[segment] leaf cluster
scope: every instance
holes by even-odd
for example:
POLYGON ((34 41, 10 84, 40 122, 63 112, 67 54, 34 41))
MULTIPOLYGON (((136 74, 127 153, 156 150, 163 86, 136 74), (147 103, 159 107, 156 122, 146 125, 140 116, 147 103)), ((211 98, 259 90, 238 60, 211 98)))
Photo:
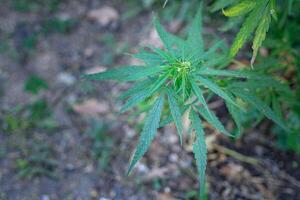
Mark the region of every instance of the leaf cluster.
POLYGON ((212 125, 217 131, 228 136, 233 136, 232 130, 227 130, 221 121, 209 105, 213 98, 218 98, 222 100, 236 125, 236 133, 242 132, 242 116, 246 114, 247 110, 251 108, 261 113, 268 118, 278 124, 284 129, 287 129, 281 117, 262 99, 256 95, 258 89, 263 90, 270 84, 275 87, 280 88, 284 88, 283 84, 269 77, 250 70, 233 70, 224 68, 228 65, 228 52, 223 40, 219 40, 207 48, 202 37, 202 24, 201 7, 188 29, 187 37, 181 38, 166 31, 156 17, 153 21, 160 38, 164 45, 164 50, 149 46, 132 56, 143 61, 145 65, 139 66, 126 66, 109 70, 104 72, 93 74, 88 74, 83 77, 93 80, 114 80, 120 82, 131 82, 133 86, 119 96, 119 100, 127 100, 121 109, 121 112, 125 112, 150 99, 154 99, 152 105, 146 110, 147 114, 144 124, 137 146, 130 163, 128 173, 129 174, 137 163, 147 151, 151 143, 155 137, 159 127, 162 127, 169 123, 173 122, 176 126, 180 143, 182 144, 184 139, 182 117, 187 114, 191 123, 191 130, 195 139, 193 149, 200 180, 200 189, 203 195, 205 181, 206 159, 206 153, 205 132, 203 126, 203 122, 205 121, 212 125))
POLYGON ((278 21, 276 4, 276 0, 259 0, 255 1, 251 0, 217 0, 212 6, 212 11, 222 9, 224 15, 231 18, 244 18, 244 21, 240 30, 235 38, 230 51, 230 56, 233 57, 237 54, 239 50, 246 42, 254 31, 254 37, 252 46, 253 52, 251 61, 251 65, 253 65, 259 49, 266 37, 266 33, 268 32, 272 17, 276 21, 278 21))

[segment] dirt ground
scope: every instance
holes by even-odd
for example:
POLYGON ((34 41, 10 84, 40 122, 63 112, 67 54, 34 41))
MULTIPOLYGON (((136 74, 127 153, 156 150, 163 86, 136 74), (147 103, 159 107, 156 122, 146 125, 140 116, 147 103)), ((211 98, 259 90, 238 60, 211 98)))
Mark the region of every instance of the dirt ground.
MULTIPOLYGON (((133 53, 137 51, 140 44, 150 43, 160 45, 153 31, 151 10, 145 10, 131 18, 125 17, 131 7, 124 1, 81 0, 63 1, 53 8, 42 5, 36 11, 34 5, 30 12, 24 11, 20 5, 13 5, 15 1, 4 0, 0 2, 0 100, 0 153, 0 200, 59 200, 64 199, 77 200, 96 199, 103 200, 110 199, 141 200, 156 199, 160 200, 177 199, 197 199, 198 184, 196 170, 191 149, 191 141, 185 138, 185 144, 180 147, 173 125, 160 129, 159 133, 147 154, 139 163, 131 176, 126 177, 125 173, 141 127, 140 117, 117 113, 120 105, 116 100, 121 91, 129 86, 109 82, 90 82, 82 79, 81 74, 94 70, 101 70, 116 66, 130 64, 138 62, 124 52, 133 53), (34 75, 45 81, 48 85, 37 94, 32 94, 24 89, 24 83, 34 75), (46 102, 48 117, 29 118, 33 102, 46 102), (99 8, 106 8, 109 12, 104 16, 96 16, 99 8), (9 117, 13 118, 15 126, 9 129, 7 123, 9 117), (65 20, 68 24, 58 24, 65 20)), ((207 143, 209 148, 207 173, 208 199, 241 200, 300 200, 300 157, 290 152, 283 152, 276 147, 274 137, 266 122, 254 130, 249 128, 241 138, 234 141, 215 132, 207 125, 207 143)), ((167 24, 170 29, 176 30, 176 24, 167 24)), ((205 28, 206 35, 213 27, 205 28)), ((45 110, 45 105, 40 109, 45 110)))

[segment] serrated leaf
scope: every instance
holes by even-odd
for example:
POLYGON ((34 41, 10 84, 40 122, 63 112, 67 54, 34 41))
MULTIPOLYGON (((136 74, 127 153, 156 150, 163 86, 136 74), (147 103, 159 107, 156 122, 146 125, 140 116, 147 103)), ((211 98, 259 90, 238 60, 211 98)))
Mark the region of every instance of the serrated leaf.
POLYGON ((181 112, 176 99, 174 96, 175 95, 173 90, 168 89, 167 92, 168 100, 169 104, 169 108, 171 113, 176 126, 179 137, 180 142, 181 146, 183 144, 182 139, 183 127, 181 119, 181 112))
POLYGON ((205 176, 207 161, 207 151, 205 139, 205 134, 199 116, 194 112, 196 111, 191 110, 191 118, 193 129, 194 129, 196 134, 196 138, 194 143, 193 146, 193 150, 196 162, 197 168, 200 184, 200 193, 202 197, 204 195, 205 187, 205 176))
POLYGON ((224 40, 219 40, 211 46, 208 50, 209 51, 204 52, 200 57, 200 59, 207 59, 219 49, 223 47, 225 44, 224 40))
POLYGON ((258 52, 259 48, 262 44, 266 37, 266 33, 268 32, 271 20, 271 17, 269 8, 268 6, 265 10, 264 14, 261 19, 259 24, 256 30, 252 47, 253 51, 253 54, 251 60, 251 64, 252 66, 254 62, 258 52))
POLYGON ((133 57, 141 60, 147 64, 147 65, 152 66, 157 66, 162 64, 162 60, 161 57, 156 54, 144 51, 142 51, 138 53, 133 55, 133 57))
POLYGON ((122 100, 128 98, 128 97, 133 95, 141 91, 142 90, 146 90, 144 89, 148 87, 146 86, 152 85, 150 84, 154 81, 150 79, 146 79, 144 80, 143 80, 137 83, 133 86, 121 94, 118 98, 118 100, 122 100))
POLYGON ((268 118, 279 125, 280 126, 285 130, 289 130, 288 129, 284 123, 276 113, 266 104, 261 100, 255 96, 253 95, 249 95, 249 94, 242 90, 233 90, 234 94, 239 97, 251 105, 258 110, 268 118))
POLYGON ((125 112, 131 108, 135 106, 143 101, 147 98, 151 96, 152 94, 151 95, 151 90, 149 89, 145 90, 143 90, 135 94, 129 98, 125 104, 121 107, 120 111, 121 113, 125 112))
POLYGON ((128 168, 127 175, 129 175, 136 164, 142 157, 145 154, 154 138, 157 132, 157 130, 159 126, 160 118, 164 102, 164 95, 161 95, 156 101, 153 106, 152 108, 149 112, 147 117, 145 121, 145 124, 139 139, 136 150, 128 168))
POLYGON ((249 0, 244 0, 231 7, 227 9, 223 10, 223 14, 228 17, 233 17, 243 15, 249 12, 255 7, 256 3, 255 1, 249 0))
POLYGON ((259 0, 256 7, 253 10, 247 17, 242 26, 234 41, 230 50, 230 57, 234 57, 250 36, 251 34, 255 29, 260 19, 265 8, 266 1, 259 0))
POLYGON ((151 87, 141 91, 137 93, 128 99, 128 100, 125 104, 120 110, 121 113, 125 112, 131 108, 135 106, 139 103, 140 103, 157 91, 165 82, 167 78, 168 77, 163 77, 154 82, 152 86, 151 87))
POLYGON ((192 57, 201 55, 202 52, 203 54, 204 48, 204 44, 202 36, 202 3, 201 3, 196 15, 193 20, 189 29, 188 33, 188 37, 187 41, 189 48, 189 50, 193 56, 192 57))
POLYGON ((205 108, 198 106, 196 106, 197 109, 203 118, 210 124, 219 131, 219 132, 224 134, 228 136, 234 136, 231 133, 226 130, 226 129, 215 114, 212 112, 208 112, 205 108))
POLYGON ((234 81, 229 84, 227 88, 237 88, 250 90, 265 89, 271 88, 279 92, 284 93, 289 96, 292 95, 291 92, 290 88, 286 85, 276 80, 271 77, 260 75, 258 76, 262 78, 254 79, 248 79, 247 81, 241 82, 234 81))
MULTIPOLYGON (((173 119, 172 115, 169 115, 169 116, 162 120, 161 121, 159 127, 163 127, 169 124, 175 120, 173 119)), ((182 115, 186 112, 189 107, 189 105, 185 105, 181 107, 180 110, 181 115, 182 115)))
POLYGON ((222 89, 215 83, 212 81, 201 76, 197 76, 197 81, 198 79, 201 83, 202 84, 208 88, 212 91, 217 95, 227 101, 237 106, 237 105, 231 97, 222 89))
POLYGON ((162 25, 160 23, 157 17, 155 17, 154 20, 154 24, 157 32, 164 45, 168 51, 172 53, 172 55, 176 55, 175 54, 173 47, 174 49, 174 46, 181 47, 185 46, 185 42, 180 38, 166 31, 162 25))
POLYGON ((206 68, 204 69, 196 72, 200 74, 200 75, 213 76, 222 76, 227 77, 244 78, 249 78, 258 79, 262 79, 262 77, 260 77, 260 75, 252 71, 238 70, 222 70, 206 68))
POLYGON ((199 86, 198 86, 193 78, 190 78, 189 80, 192 87, 192 89, 195 95, 198 99, 199 101, 204 107, 207 111, 209 115, 211 113, 205 99, 203 95, 203 93, 199 86))
POLYGON ((155 47, 149 46, 148 46, 151 50, 161 57, 161 59, 163 59, 165 61, 170 62, 168 63, 176 62, 176 60, 169 52, 161 50, 161 49, 155 47))
POLYGON ((236 125, 237 129, 237 134, 235 134, 235 136, 239 136, 241 133, 242 129, 242 125, 241 118, 242 120, 241 112, 237 107, 230 103, 226 101, 225 101, 227 109, 228 109, 228 111, 236 125))
POLYGON ((162 71, 164 67, 160 66, 153 66, 149 67, 141 66, 126 66, 128 67, 123 67, 119 68, 111 69, 104 72, 92 74, 87 74, 82 77, 92 80, 107 80, 126 81, 132 81, 147 77, 158 73, 162 71))

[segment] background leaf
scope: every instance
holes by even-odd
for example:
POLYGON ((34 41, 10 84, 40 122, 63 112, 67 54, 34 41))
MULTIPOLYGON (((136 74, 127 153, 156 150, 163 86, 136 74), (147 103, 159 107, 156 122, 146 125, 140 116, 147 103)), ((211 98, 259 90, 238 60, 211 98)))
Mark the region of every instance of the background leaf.
POLYGON ((243 15, 249 12, 250 11, 255 7, 256 3, 255 1, 248 0, 244 0, 233 6, 227 9, 223 10, 223 14, 228 17, 231 17, 243 15))

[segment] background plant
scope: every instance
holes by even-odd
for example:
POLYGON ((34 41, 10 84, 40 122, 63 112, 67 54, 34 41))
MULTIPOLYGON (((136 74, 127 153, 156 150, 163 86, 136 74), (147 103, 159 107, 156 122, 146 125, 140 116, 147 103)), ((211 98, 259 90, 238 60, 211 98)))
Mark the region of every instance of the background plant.
MULTIPOLYGON (((252 46, 253 52, 251 61, 251 65, 253 65, 259 49, 265 39, 271 23, 272 18, 275 21, 280 23, 278 17, 278 11, 281 9, 278 7, 286 8, 290 13, 294 2, 293 0, 282 1, 270 0, 260 0, 256 1, 246 0, 238 1, 240 0, 218 0, 214 2, 211 8, 213 12, 222 9, 224 15, 234 19, 230 22, 232 27, 237 22, 243 21, 242 25, 231 47, 230 52, 230 56, 233 57, 237 54, 239 50, 246 42, 254 31, 254 37, 252 46)), ((284 20, 287 16, 283 16, 280 20, 284 20)))

